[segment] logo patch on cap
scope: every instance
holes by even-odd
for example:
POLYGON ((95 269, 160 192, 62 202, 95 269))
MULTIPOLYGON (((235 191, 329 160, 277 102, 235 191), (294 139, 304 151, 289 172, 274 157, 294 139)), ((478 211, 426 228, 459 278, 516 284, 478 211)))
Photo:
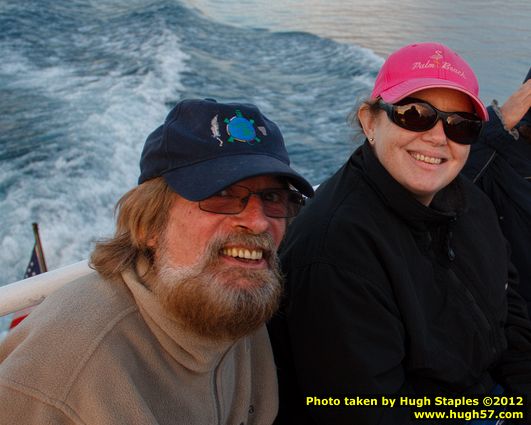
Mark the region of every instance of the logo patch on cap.
POLYGON ((442 57, 444 57, 441 51, 440 50, 436 50, 434 55, 430 56, 430 58, 434 59, 434 60, 436 64, 437 68, 439 68, 440 64, 439 65, 439 60, 444 58, 442 57))
POLYGON ((218 119, 218 115, 215 115, 213 119, 211 121, 211 129, 212 137, 219 141, 219 146, 223 146, 223 140, 221 139, 221 135, 219 131, 218 119))
POLYGON ((254 120, 245 118, 238 109, 235 111, 236 115, 230 119, 226 119, 223 121, 227 124, 226 129, 228 136, 229 134, 228 142, 232 142, 236 141, 245 143, 249 143, 251 145, 261 142, 261 138, 257 137, 256 132, 254 126, 254 120))
POLYGON ((448 61, 444 60, 444 56, 442 50, 435 50, 435 53, 432 55, 424 62, 417 61, 412 63, 411 70, 437 69, 442 69, 453 73, 459 76, 464 79, 467 79, 464 71, 459 69, 453 65, 448 61))

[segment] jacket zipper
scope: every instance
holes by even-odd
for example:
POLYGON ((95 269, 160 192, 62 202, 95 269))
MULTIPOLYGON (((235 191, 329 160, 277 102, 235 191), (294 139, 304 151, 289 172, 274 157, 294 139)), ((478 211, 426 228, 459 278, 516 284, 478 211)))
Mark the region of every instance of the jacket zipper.
POLYGON ((213 383, 213 390, 215 409, 215 415, 216 419, 215 423, 218 425, 221 425, 221 409, 219 397, 217 387, 217 375, 220 364, 220 362, 216 367, 213 372, 212 385, 213 383))

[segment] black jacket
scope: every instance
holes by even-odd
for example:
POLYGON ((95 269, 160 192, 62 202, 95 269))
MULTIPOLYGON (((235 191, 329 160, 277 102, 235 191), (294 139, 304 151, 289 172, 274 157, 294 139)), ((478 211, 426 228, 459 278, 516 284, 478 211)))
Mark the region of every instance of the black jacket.
POLYGON ((338 396, 412 394, 475 394, 488 392, 496 382, 502 384, 507 391, 531 393, 531 327, 523 301, 514 291, 514 273, 510 271, 504 237, 499 229, 497 217, 488 198, 467 179, 459 177, 437 195, 429 208, 416 201, 381 165, 366 142, 334 176, 319 188, 314 198, 290 226, 281 251, 281 259, 286 278, 286 299, 280 312, 269 325, 279 376, 281 405, 277 424, 401 424, 410 422, 410 410, 369 407, 304 408, 307 396, 326 398, 338 396))
POLYGON ((483 131, 478 142, 473 146, 463 173, 478 185, 491 199, 496 209, 502 230, 511 245, 511 260, 516 267, 520 276, 519 292, 527 301, 529 312, 531 312, 531 141, 522 138, 515 140, 503 127, 499 119, 489 106, 489 114, 490 118, 483 131))

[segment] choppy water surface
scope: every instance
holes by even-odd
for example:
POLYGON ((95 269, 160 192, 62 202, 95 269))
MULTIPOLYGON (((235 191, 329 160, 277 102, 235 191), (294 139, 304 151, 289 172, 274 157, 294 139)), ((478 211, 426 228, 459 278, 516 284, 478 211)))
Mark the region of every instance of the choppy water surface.
POLYGON ((120 195, 136 184, 140 152, 146 135, 160 123, 171 106, 184 97, 213 97, 223 101, 243 100, 254 102, 282 128, 295 167, 315 184, 323 180, 345 160, 355 145, 344 119, 358 97, 366 95, 385 54, 410 41, 439 40, 456 49, 477 69, 485 101, 497 96, 502 101, 524 76, 531 62, 531 7, 527 1, 492 2, 492 11, 476 0, 465 2, 405 1, 397 2, 375 0, 365 5, 361 1, 243 0, 188 0, 116 0, 104 3, 95 0, 55 1, 20 0, 16 2, 0 1, 0 205, 0 248, 1 284, 22 278, 33 243, 31 221, 39 221, 44 248, 50 269, 88 257, 94 239, 112 233, 114 204, 120 195))

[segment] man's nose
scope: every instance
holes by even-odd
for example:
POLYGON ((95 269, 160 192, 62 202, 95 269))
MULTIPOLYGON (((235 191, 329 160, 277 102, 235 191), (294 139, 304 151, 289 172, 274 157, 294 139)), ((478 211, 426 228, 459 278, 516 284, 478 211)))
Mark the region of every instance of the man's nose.
POLYGON ((236 225, 247 228, 253 233, 257 234, 265 232, 269 228, 271 219, 265 214, 263 203, 259 195, 252 194, 248 197, 245 209, 235 216, 236 225))

